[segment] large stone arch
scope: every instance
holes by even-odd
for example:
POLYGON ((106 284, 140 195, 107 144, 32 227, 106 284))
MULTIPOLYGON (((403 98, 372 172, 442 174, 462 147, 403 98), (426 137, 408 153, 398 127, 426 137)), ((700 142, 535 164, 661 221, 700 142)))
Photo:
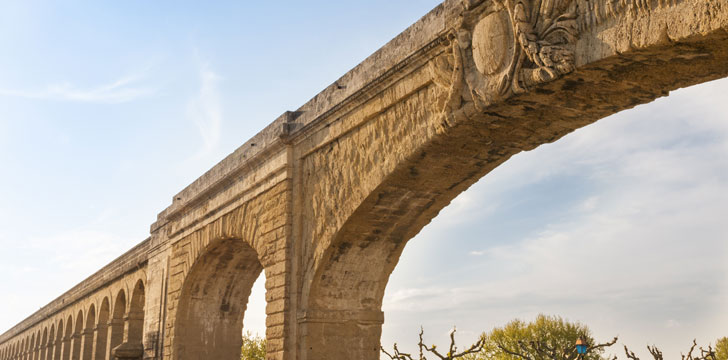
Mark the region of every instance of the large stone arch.
POLYGON ((210 223, 176 241, 171 250, 170 271, 170 284, 167 292, 169 315, 167 320, 171 327, 165 342, 165 358, 180 359, 239 359, 242 340, 243 319, 252 287, 263 269, 266 273, 267 328, 268 344, 269 354, 283 351, 283 327, 285 306, 289 303, 286 297, 286 259, 282 255, 286 254, 287 185, 280 183, 264 191, 210 223))
POLYGON ((490 2, 471 1, 473 13, 465 6, 461 22, 449 38, 451 46, 377 97, 377 103, 362 105, 370 114, 351 113, 335 120, 340 123, 359 122, 356 127, 335 135, 333 126, 320 130, 321 138, 330 139, 300 153, 303 189, 307 194, 303 201, 304 221, 304 243, 314 244, 304 255, 305 276, 301 291, 306 310, 303 318, 299 350, 305 359, 336 358, 377 359, 382 320, 381 306, 386 284, 407 242, 459 194, 515 154, 557 140, 572 131, 607 116, 668 94, 672 90, 728 76, 728 34, 713 16, 723 10, 718 1, 682 1, 663 7, 649 1, 644 11, 624 7, 625 18, 593 19, 593 23, 579 25, 580 36, 573 38, 573 67, 554 75, 540 67, 501 78, 492 75, 477 54, 478 41, 492 41, 477 37, 478 26, 497 26, 508 14, 490 2), (634 24, 629 30, 622 27, 630 20, 634 24), (678 21, 687 16, 691 22, 678 21))

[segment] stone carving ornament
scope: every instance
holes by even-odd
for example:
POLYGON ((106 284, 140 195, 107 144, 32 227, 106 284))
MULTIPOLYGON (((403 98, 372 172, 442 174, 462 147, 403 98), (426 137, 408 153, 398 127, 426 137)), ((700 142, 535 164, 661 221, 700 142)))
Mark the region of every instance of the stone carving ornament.
POLYGON ((457 109, 463 101, 472 101, 478 109, 511 95, 525 92, 532 86, 555 79, 574 70, 574 46, 578 32, 576 4, 574 0, 464 0, 460 26, 450 37, 452 48, 433 62, 434 77, 437 84, 451 88, 441 108, 447 112, 457 109))

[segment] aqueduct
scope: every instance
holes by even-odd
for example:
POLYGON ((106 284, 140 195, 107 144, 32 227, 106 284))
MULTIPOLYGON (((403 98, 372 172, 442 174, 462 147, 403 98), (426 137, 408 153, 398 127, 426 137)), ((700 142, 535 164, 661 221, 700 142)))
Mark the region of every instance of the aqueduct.
POLYGON ((728 0, 447 0, 296 111, 287 112, 178 194, 151 226, 151 237, 0 336, 0 360, 34 359, 238 359, 243 316, 252 284, 263 270, 266 277, 268 359, 377 359, 383 315, 381 308, 385 287, 405 244, 458 194, 513 155, 556 140, 574 130, 609 115, 668 94, 670 90, 728 76, 728 0))

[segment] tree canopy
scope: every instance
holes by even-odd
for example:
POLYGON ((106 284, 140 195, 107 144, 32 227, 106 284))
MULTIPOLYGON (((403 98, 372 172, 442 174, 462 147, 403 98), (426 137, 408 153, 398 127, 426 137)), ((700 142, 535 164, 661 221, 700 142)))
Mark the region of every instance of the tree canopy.
POLYGON ((246 332, 242 337, 243 342, 241 350, 241 360, 265 360, 266 354, 266 339, 256 335, 252 335, 250 332, 246 332))
POLYGON ((584 340, 589 348, 589 352, 584 356, 584 360, 600 360, 607 344, 598 345, 592 336, 591 332, 587 326, 577 322, 569 322, 557 316, 549 316, 541 314, 533 322, 527 322, 517 319, 510 322, 504 326, 483 334, 484 344, 483 349, 479 354, 464 358, 470 360, 523 360, 525 356, 532 359, 544 358, 544 354, 539 353, 544 351, 556 354, 565 354, 574 353, 576 341, 580 338, 584 340))
POLYGON ((728 337, 724 337, 717 340, 715 346, 716 356, 716 360, 728 360, 728 337))

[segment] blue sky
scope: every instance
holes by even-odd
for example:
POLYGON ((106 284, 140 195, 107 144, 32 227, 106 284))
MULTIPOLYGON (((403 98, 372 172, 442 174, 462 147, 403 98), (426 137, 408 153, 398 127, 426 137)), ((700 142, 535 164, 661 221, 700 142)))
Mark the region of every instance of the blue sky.
MULTIPOLYGON (((4 331, 149 235, 149 225, 170 202, 172 196, 286 110, 297 108, 431 9, 438 1, 298 2, 221 2, 201 5, 190 2, 24 2, 0 2, 0 163, 0 229, 0 287, 0 331, 4 331)), ((452 325, 457 325, 464 342, 515 317, 529 319, 540 313, 557 314, 586 323, 603 339, 616 335, 633 348, 654 342, 676 357, 696 337, 705 344, 725 334, 728 316, 728 228, 728 113, 724 100, 728 79, 674 92, 671 96, 610 117, 533 151, 517 155, 461 195, 408 245, 385 293, 383 343, 415 344, 418 327, 424 325, 427 338, 442 342, 452 325)), ((263 286, 256 284, 246 319, 246 327, 262 333, 264 322, 263 286)))

